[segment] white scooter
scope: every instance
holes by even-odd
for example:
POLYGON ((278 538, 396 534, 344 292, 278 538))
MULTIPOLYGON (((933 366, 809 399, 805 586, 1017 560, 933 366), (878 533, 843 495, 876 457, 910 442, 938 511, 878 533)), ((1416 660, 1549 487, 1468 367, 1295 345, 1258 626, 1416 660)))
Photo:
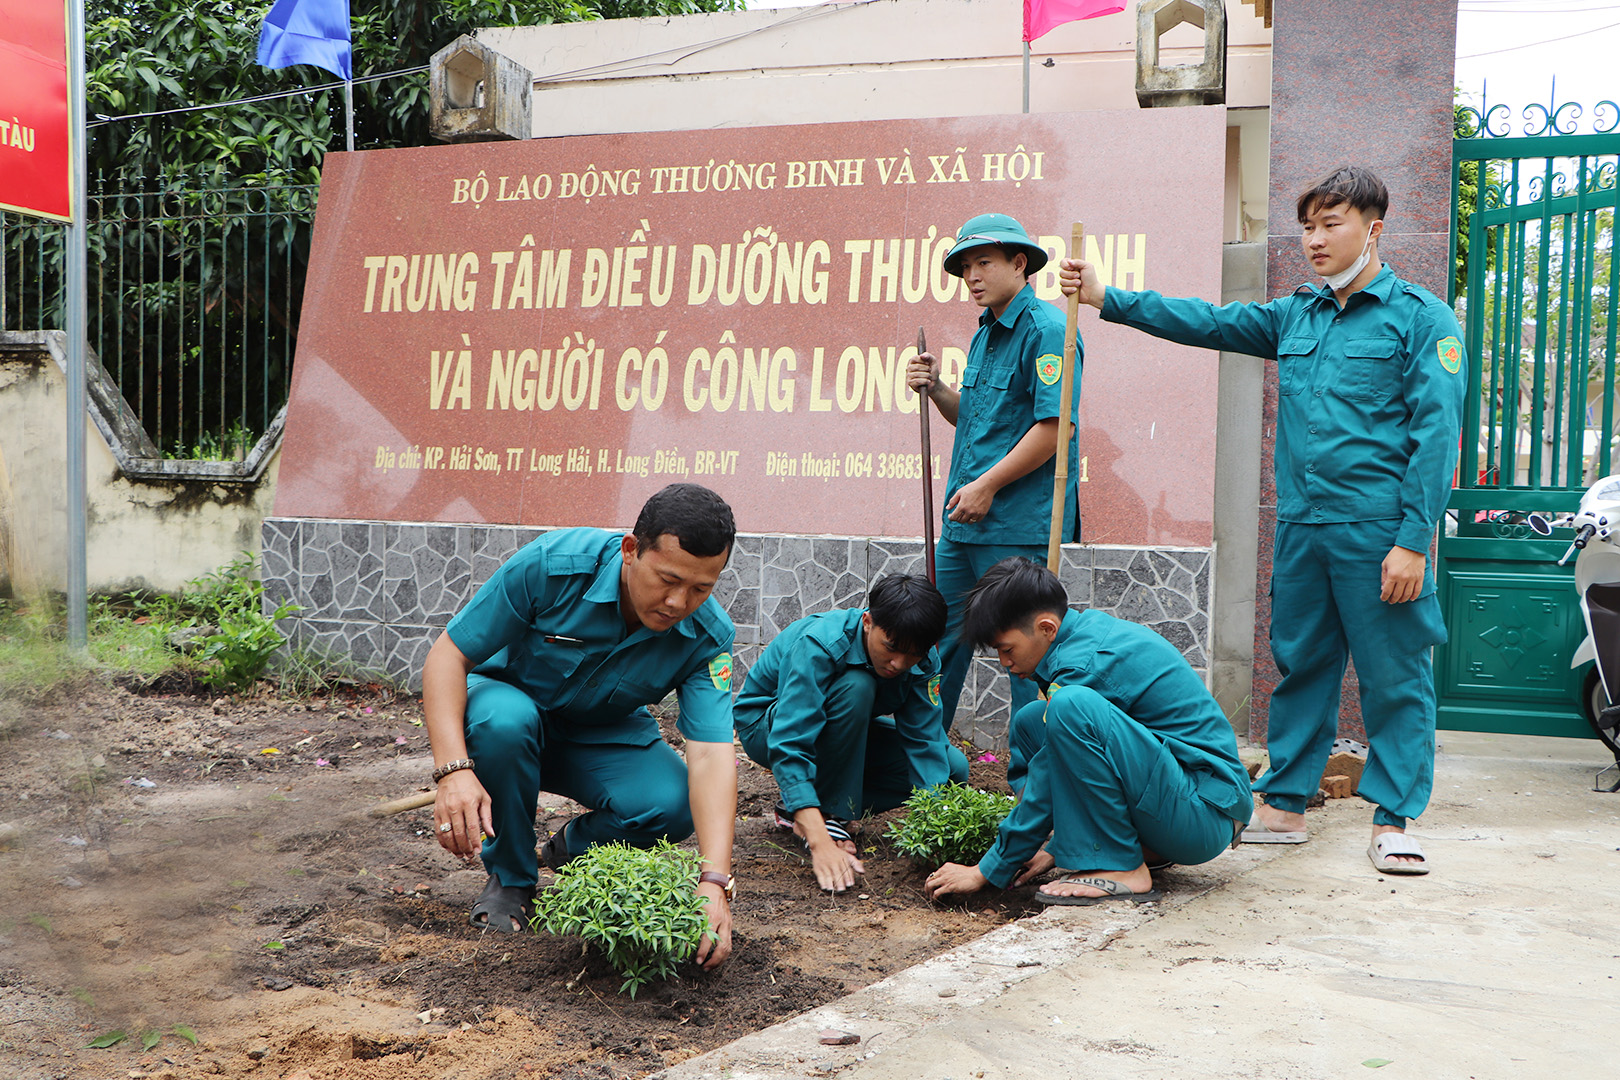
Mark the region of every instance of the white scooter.
MULTIPOLYGON (((1583 496, 1575 513, 1555 521, 1533 513, 1525 521, 1536 534, 1550 537, 1555 527, 1574 528, 1575 538, 1558 565, 1578 552, 1573 578, 1588 633, 1572 657, 1571 668, 1594 660, 1602 696, 1593 695, 1591 721, 1597 736, 1616 756, 1616 762, 1598 774, 1599 786, 1605 773, 1620 772, 1620 535, 1620 475, 1610 475, 1594 483, 1583 496)), ((1597 791, 1620 792, 1620 774, 1610 787, 1597 786, 1597 791)))

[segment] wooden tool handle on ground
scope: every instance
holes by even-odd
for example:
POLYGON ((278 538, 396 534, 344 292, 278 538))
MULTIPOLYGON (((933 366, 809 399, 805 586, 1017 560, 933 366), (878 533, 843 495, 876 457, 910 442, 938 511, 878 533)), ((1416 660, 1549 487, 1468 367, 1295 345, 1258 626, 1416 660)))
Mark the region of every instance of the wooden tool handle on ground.
MULTIPOLYGON (((1079 291, 1068 297, 1061 384, 1052 514, 1048 552, 1048 568, 1055 574, 1060 572, 1062 533, 1065 516, 1065 497, 1068 479, 1068 447, 1073 436, 1072 413, 1075 343, 1078 321, 1079 291)), ((1074 222, 1071 229, 1070 257, 1080 258, 1084 234, 1083 222, 1074 222)))
POLYGON ((380 818, 432 805, 436 800, 436 792, 418 792, 418 793, 373 806, 366 811, 367 817, 380 818))

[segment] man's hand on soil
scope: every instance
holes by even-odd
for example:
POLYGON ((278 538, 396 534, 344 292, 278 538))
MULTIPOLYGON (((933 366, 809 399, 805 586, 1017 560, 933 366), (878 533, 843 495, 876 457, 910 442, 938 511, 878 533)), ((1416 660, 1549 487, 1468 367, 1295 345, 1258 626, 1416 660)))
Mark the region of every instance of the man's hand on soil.
POLYGON ((948 862, 930 874, 925 884, 925 894, 931 899, 938 899, 946 895, 958 893, 966 894, 976 892, 988 883, 984 875, 978 870, 977 866, 970 867, 948 862))
POLYGON ((694 957, 695 961, 706 970, 712 970, 724 962, 731 954, 732 918, 730 906, 720 886, 711 882, 700 882, 696 892, 706 900, 709 930, 703 938, 694 957))
POLYGON ((853 850, 853 842, 836 842, 827 834, 824 841, 810 845, 814 873, 821 888, 835 893, 844 891, 854 885, 855 875, 864 873, 864 866, 853 850))

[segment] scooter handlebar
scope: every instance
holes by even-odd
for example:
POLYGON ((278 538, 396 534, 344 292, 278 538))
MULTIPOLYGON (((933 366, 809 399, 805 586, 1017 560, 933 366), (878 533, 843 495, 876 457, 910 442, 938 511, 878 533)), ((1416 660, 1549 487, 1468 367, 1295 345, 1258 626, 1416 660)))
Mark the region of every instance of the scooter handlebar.
POLYGON ((1574 540, 1574 547, 1578 549, 1584 549, 1587 544, 1595 534, 1597 530, 1595 525, 1588 523, 1580 527, 1577 531, 1574 540))

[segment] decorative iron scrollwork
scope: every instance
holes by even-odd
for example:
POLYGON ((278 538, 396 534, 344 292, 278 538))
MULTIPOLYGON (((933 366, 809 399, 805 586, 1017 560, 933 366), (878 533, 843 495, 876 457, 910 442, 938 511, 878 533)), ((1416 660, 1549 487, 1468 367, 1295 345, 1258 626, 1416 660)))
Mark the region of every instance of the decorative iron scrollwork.
MULTIPOLYGON (((1559 102, 1554 78, 1547 103, 1531 103, 1520 112, 1524 120, 1521 132, 1522 136, 1533 137, 1577 134, 1585 110, 1581 104, 1573 101, 1559 102)), ((1456 137, 1464 139, 1489 138, 1508 138, 1514 135, 1511 108, 1505 103, 1489 103, 1486 87, 1482 84, 1479 106, 1456 104, 1456 137)), ((1609 134, 1620 130, 1620 104, 1604 98, 1591 107, 1591 130, 1593 134, 1609 134)))

